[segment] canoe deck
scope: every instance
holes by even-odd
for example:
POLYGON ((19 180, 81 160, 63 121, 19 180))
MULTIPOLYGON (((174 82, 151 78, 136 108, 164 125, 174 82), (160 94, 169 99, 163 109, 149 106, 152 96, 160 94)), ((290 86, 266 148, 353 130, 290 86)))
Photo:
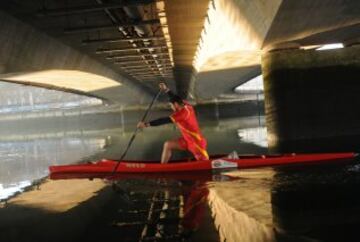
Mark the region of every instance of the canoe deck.
POLYGON ((349 152, 347 153, 332 153, 310 154, 295 154, 273 155, 263 155, 259 156, 255 155, 249 156, 241 156, 236 159, 213 157, 209 160, 193 161, 184 160, 166 164, 133 161, 117 161, 105 159, 94 163, 86 164, 49 166, 50 174, 61 173, 112 173, 114 168, 118 162, 120 163, 115 173, 149 173, 172 172, 180 172, 201 171, 219 169, 223 169, 236 168, 241 169, 271 166, 299 164, 316 164, 336 162, 343 160, 348 160, 353 158, 358 154, 349 152))

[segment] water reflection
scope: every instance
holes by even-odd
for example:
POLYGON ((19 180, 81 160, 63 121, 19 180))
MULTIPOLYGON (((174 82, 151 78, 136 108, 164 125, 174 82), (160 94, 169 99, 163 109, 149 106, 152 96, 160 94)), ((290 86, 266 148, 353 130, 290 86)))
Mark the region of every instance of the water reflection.
MULTIPOLYGON (((8 208, 0 209, 0 225, 3 232, 8 226, 16 228, 17 234, 2 233, 1 238, 20 240, 29 234, 16 226, 28 222, 28 217, 33 221, 47 221, 38 225, 32 232, 33 237, 28 239, 36 241, 41 237, 42 230, 46 230, 49 235, 56 230, 57 240, 78 241, 79 237, 86 241, 100 240, 105 236, 110 236, 110 240, 118 241, 119 237, 129 241, 139 241, 139 236, 144 242, 161 238, 168 241, 179 241, 190 236, 195 241, 219 241, 217 229, 214 225, 208 203, 208 196, 212 191, 214 185, 225 181, 230 182, 235 179, 220 173, 205 172, 193 174, 166 174, 156 177, 150 175, 138 177, 125 176, 117 177, 118 186, 113 189, 107 183, 114 184, 114 180, 108 181, 101 179, 77 179, 85 177, 58 177, 57 179, 72 179, 70 180, 46 180, 40 184, 40 191, 27 192, 11 200, 8 208), (9 214, 16 214, 24 209, 29 215, 24 217, 16 216, 17 220, 7 219, 9 214), (58 230, 61 226, 64 230, 68 228, 73 232, 58 236, 58 230), (146 211, 135 215, 129 211, 146 211), (85 234, 82 226, 87 223, 85 234), (86 211, 86 217, 78 215, 86 211), (67 218, 56 219, 63 216, 67 218)), ((115 114, 114 124, 103 121, 103 117, 91 117, 75 121, 75 118, 55 121, 64 125, 43 124, 34 122, 29 126, 26 122, 20 125, 12 124, 8 130, 0 130, 0 168, 1 200, 24 189, 34 181, 48 176, 48 165, 74 163, 104 158, 115 159, 120 157, 132 134, 135 122, 129 120, 127 125, 117 123, 119 119, 115 114)), ((266 153, 267 149, 249 141, 238 139, 238 129, 258 127, 260 118, 247 119, 229 119, 202 124, 203 133, 208 139, 210 154, 225 154, 235 150, 241 153, 266 153)), ((163 142, 168 139, 179 136, 179 132, 171 125, 144 130, 138 134, 126 158, 136 160, 159 160, 163 142)), ((177 152, 173 158, 178 159, 190 156, 185 152, 177 152)))
MULTIPOLYGON (((118 116, 114 115, 103 117, 80 117, 71 119, 62 117, 45 121, 26 121, 12 122, 7 129, 0 129, 0 199, 4 199, 21 190, 32 182, 48 175, 48 166, 56 164, 65 164, 105 158, 112 159, 118 159, 122 154, 132 134, 137 117, 135 113, 127 115, 127 125, 117 125, 118 116)), ((249 142, 239 140, 236 134, 238 127, 252 127, 257 126, 260 119, 258 117, 249 119, 229 119, 219 122, 215 125, 203 123, 203 133, 208 138, 210 154, 226 154, 236 150, 240 153, 266 153, 266 149, 249 142)), ((162 143, 181 134, 172 125, 162 126, 141 131, 137 136, 132 146, 127 154, 126 159, 133 160, 159 160, 162 149, 162 143)), ((178 152, 174 154, 173 159, 179 159, 191 156, 188 152, 178 152)), ((164 115, 163 113, 153 115, 164 115)))
POLYGON ((360 183, 359 171, 353 168, 359 165, 355 164, 308 167, 286 168, 278 169, 274 178, 271 194, 272 200, 272 206, 274 217, 274 225, 278 230, 290 235, 298 237, 306 237, 314 239, 317 241, 358 241, 358 228, 360 224, 360 193, 358 188, 360 183))
MULTIPOLYGON (((122 207, 117 206, 112 209, 117 209, 117 213, 113 213, 111 217, 106 219, 109 221, 101 224, 97 223, 93 225, 97 229, 96 233, 88 234, 86 238, 101 239, 108 230, 109 224, 119 233, 123 234, 123 241, 220 241, 213 223, 204 228, 204 220, 208 214, 208 200, 209 189, 205 181, 191 180, 161 179, 157 178, 148 180, 139 179, 133 180, 129 179, 116 181, 113 186, 117 194, 127 205, 122 207), (201 234, 199 238, 195 237, 201 234)), ((118 239, 106 236, 110 241, 118 239)))
POLYGON ((255 144, 262 147, 268 147, 267 138, 266 136, 267 132, 266 127, 255 127, 257 128, 242 129, 238 129, 238 134, 239 138, 246 142, 254 143, 255 144))
POLYGON ((195 182, 190 188, 188 193, 184 194, 185 203, 184 204, 184 214, 181 223, 184 231, 182 232, 185 234, 189 234, 199 229, 203 221, 204 216, 208 198, 209 190, 206 184, 202 182, 195 182))
POLYGON ((214 222, 219 231, 221 241, 260 241, 274 241, 274 232, 272 228, 273 222, 273 218, 271 206, 271 182, 274 172, 270 167, 266 169, 260 169, 226 172, 227 175, 238 179, 226 182, 214 182, 210 183, 210 190, 209 201, 214 218, 214 222))
POLYGON ((22 181, 14 183, 10 184, 4 184, 6 185, 0 184, 0 200, 6 199, 7 198, 19 192, 22 192, 24 189, 32 184, 30 181, 22 181))
POLYGON ((102 149, 105 145, 106 141, 106 137, 87 137, 84 133, 83 136, 77 137, 67 137, 51 138, 33 139, 27 140, 24 136, 23 139, 11 141, 0 141, 0 199, 4 199, 22 190, 34 181, 42 178, 48 175, 48 166, 56 164, 68 164, 92 155, 102 149))
MULTIPOLYGON (((209 172, 172 174, 120 175, 106 181, 103 176, 93 177, 70 176, 51 178, 67 180, 47 180, 40 184, 40 190, 23 193, 9 201, 8 207, 0 209, 0 240, 26 241, 37 241, 44 236, 44 231, 56 241, 88 241, 101 240, 106 236, 108 241, 159 241, 182 241, 187 238, 196 241, 273 241, 357 241, 357 229, 360 224, 359 164, 304 166, 229 171, 218 173, 209 172), (39 221, 30 232, 25 229, 30 221, 39 221)), ((103 117, 89 117, 75 122, 63 121, 69 125, 62 126, 37 124, 38 129, 29 129, 27 125, 0 131, 0 199, 28 186, 30 181, 46 176, 48 165, 71 163, 104 158, 113 159, 120 157, 132 134, 135 122, 128 119, 128 125, 118 124, 118 116, 114 115, 104 121, 103 117), (109 120, 115 120, 110 126, 109 120)), ((236 150, 241 154, 247 153, 260 154, 267 153, 266 136, 263 117, 227 119, 202 124, 202 130, 208 141, 210 154, 224 154, 236 150)), ((138 134, 126 158, 136 160, 159 160, 163 141, 180 135, 172 125, 144 130, 138 134)), ((173 158, 181 158, 190 155, 180 151, 173 158)), ((139 118, 134 116, 133 121, 139 118)))

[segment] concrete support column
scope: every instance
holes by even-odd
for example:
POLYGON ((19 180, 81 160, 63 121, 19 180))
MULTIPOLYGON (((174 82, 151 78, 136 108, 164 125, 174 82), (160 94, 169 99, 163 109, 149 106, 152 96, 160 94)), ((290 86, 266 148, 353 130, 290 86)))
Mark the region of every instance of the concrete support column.
POLYGON ((262 70, 264 78, 265 107, 269 146, 271 150, 279 152, 346 151, 360 150, 360 50, 360 46, 354 46, 348 48, 322 51, 286 50, 266 53, 262 57, 262 70))

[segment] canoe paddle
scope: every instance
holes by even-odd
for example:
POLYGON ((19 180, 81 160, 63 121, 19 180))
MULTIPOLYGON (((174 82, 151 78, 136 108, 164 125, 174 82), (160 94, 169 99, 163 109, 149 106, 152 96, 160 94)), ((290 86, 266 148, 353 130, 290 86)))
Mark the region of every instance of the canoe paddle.
MULTIPOLYGON (((127 153, 139 130, 139 129, 137 126, 124 152, 117 163, 112 172, 112 175, 114 175, 121 161, 123 160, 127 153)), ((153 97, 152 101, 149 106, 145 113, 144 114, 141 120, 141 122, 144 122, 155 101, 156 101, 159 96, 161 92, 161 90, 159 90, 159 92, 153 97)))

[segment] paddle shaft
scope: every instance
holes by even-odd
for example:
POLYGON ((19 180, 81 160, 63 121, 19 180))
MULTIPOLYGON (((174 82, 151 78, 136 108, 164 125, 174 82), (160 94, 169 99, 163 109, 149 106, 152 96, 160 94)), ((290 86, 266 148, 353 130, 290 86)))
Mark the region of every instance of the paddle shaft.
MULTIPOLYGON (((139 130, 139 129, 137 126, 131 138, 130 139, 128 144, 124 152, 117 163, 112 172, 113 175, 116 171, 120 163, 126 155, 134 140, 139 130)), ((154 103, 157 99, 159 96, 161 92, 161 90, 159 90, 159 91, 154 97, 148 108, 144 114, 141 120, 141 122, 144 122, 154 103)))

